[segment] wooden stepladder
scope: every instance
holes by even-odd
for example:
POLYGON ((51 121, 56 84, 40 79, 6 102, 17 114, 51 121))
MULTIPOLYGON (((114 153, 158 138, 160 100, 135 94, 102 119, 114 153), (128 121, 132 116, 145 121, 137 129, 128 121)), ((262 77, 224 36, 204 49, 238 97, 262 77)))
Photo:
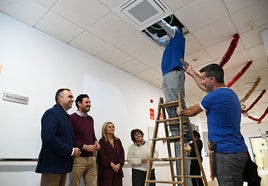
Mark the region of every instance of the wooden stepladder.
POLYGON ((176 101, 164 103, 164 98, 160 97, 158 106, 158 110, 157 117, 155 123, 151 149, 150 156, 148 159, 148 165, 146 178, 145 183, 146 186, 149 186, 150 183, 158 183, 171 184, 174 186, 177 184, 179 185, 186 186, 186 178, 201 178, 203 181, 205 186, 208 186, 199 151, 195 140, 193 136, 193 132, 192 127, 190 121, 188 117, 183 117, 188 119, 184 122, 182 116, 180 116, 173 118, 166 118, 166 114, 165 109, 171 107, 178 107, 181 103, 181 97, 179 93, 179 99, 176 101), (171 176, 171 180, 156 180, 150 180, 151 172, 153 166, 153 162, 162 162, 164 161, 169 162, 171 176), (185 157, 184 147, 183 128, 183 123, 186 122, 191 134, 191 138, 194 144, 194 147, 197 157, 185 157), (168 158, 155 158, 154 155, 156 143, 158 141, 163 141, 163 140, 167 141, 167 146, 168 158), (185 160, 197 160, 201 171, 201 175, 190 175, 186 173, 185 168, 185 160), (169 141, 173 141, 176 140, 180 140, 180 150, 181 152, 179 157, 175 157, 175 155, 172 155, 171 146, 169 141), (169 132, 168 125, 178 125, 180 128, 180 136, 169 136, 169 132), (175 176, 173 162, 175 161, 181 161, 181 174, 175 176), (163 124, 165 133, 165 137, 158 137, 159 124, 163 124), (162 118, 160 116, 162 112, 162 118))

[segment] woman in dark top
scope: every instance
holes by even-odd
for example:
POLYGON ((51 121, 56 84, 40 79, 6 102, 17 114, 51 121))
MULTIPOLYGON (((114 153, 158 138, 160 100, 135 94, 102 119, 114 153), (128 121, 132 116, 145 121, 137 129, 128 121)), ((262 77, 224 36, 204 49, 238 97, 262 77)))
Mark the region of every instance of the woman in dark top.
MULTIPOLYGON (((198 161, 199 160, 191 160, 190 171, 190 175, 201 175, 200 171, 200 167, 198 161)), ((195 138, 198 149, 200 156, 202 162, 202 158, 201 153, 203 147, 203 143, 200 139, 200 135, 198 131, 194 130, 193 133, 194 138, 195 138)), ((194 144, 193 142, 188 145, 190 146, 184 149, 189 152, 190 152, 190 157, 197 157, 194 146, 194 144)), ((194 186, 202 186, 204 185, 202 179, 200 178, 191 178, 192 184, 194 186)))
POLYGON ((123 174, 122 168, 124 164, 125 159, 124 150, 121 142, 119 138, 117 138, 114 134, 115 128, 113 123, 111 122, 105 122, 102 128, 102 137, 99 141, 101 148, 98 152, 97 155, 97 162, 99 166, 98 173, 98 185, 101 186, 123 186, 122 182, 123 174))

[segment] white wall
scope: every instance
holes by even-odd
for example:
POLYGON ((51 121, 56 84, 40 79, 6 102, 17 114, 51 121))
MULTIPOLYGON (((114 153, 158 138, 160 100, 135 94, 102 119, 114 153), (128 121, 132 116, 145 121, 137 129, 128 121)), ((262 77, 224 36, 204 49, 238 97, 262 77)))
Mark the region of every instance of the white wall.
MULTIPOLYGON (((162 96, 162 90, 147 83, 131 75, 117 69, 97 59, 32 28, 5 15, 0 12, 0 35, 1 39, 0 46, 0 66, 0 97, 5 92, 16 94, 29 97, 29 101, 28 105, 24 105, 0 100, 0 111, 1 115, 0 120, 0 159, 7 158, 37 158, 40 148, 41 143, 40 136, 40 119, 45 110, 54 105, 54 95, 57 89, 62 87, 66 87, 70 88, 75 96, 81 93, 86 93, 91 97, 92 103, 92 107, 90 113, 95 119, 95 129, 97 138, 100 138, 101 128, 102 124, 106 121, 111 121, 115 123, 117 136, 122 140, 126 153, 131 141, 129 133, 134 128, 141 128, 145 133, 145 138, 148 138, 147 130, 148 126, 154 126, 154 121, 150 119, 149 108, 157 109, 157 104, 160 96, 162 96), (150 99, 154 99, 154 103, 150 103, 150 99)), ((0 162, 0 184, 8 186, 23 185, 39 185, 40 175, 33 172, 35 162, 0 162), (30 171, 27 167, 31 167, 30 171), (11 169, 7 168, 8 165, 11 169)), ((258 136, 259 132, 255 124, 244 126, 242 124, 242 131, 246 139, 250 136, 258 136)), ((164 179, 170 177, 169 167, 159 167, 156 172, 159 179, 164 179)), ((125 168, 124 185, 128 186, 131 182, 131 177, 130 168, 125 168)), ((166 157, 166 146, 161 143, 157 143, 157 147, 161 157, 166 157)), ((199 116, 191 119, 192 122, 198 125, 202 131, 202 124, 198 123, 199 116)), ((206 157, 204 159, 204 168, 208 175, 208 161, 206 157)), ((74 104, 70 114, 76 110, 74 104)), ((258 127, 266 126, 264 122, 258 127)), ((164 134, 162 130, 159 134, 164 134)), ((206 131, 206 126, 203 127, 206 131)))

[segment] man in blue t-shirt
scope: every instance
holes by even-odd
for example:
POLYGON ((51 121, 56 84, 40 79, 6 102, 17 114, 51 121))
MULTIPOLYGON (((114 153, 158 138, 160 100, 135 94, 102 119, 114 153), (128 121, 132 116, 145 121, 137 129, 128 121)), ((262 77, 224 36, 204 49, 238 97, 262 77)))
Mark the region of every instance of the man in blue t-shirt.
POLYGON ((225 86, 224 81, 224 70, 217 64, 211 64, 199 70, 201 74, 196 73, 191 66, 185 66, 186 72, 192 76, 199 87, 208 93, 201 101, 200 103, 187 109, 185 109, 178 107, 176 112, 180 115, 189 116, 194 116, 202 111, 206 111, 208 127, 208 139, 211 146, 211 151, 213 151, 212 162, 212 166, 213 170, 211 174, 212 179, 216 177, 220 186, 243 186, 243 174, 247 159, 247 147, 240 131, 241 115, 241 109, 240 102, 235 92, 225 86))

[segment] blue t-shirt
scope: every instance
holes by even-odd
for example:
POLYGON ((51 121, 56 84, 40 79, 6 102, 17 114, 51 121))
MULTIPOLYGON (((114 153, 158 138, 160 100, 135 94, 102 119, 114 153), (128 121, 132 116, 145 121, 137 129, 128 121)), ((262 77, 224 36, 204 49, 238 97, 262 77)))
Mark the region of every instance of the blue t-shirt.
POLYGON ((206 111, 208 127, 208 139, 212 142, 216 142, 216 147, 215 151, 223 153, 230 153, 245 152, 247 151, 247 147, 244 141, 244 139, 240 131, 241 115, 241 108, 239 100, 236 94, 230 89, 225 87, 221 87, 207 94, 200 103, 200 106, 206 111))
POLYGON ((175 32, 175 36, 168 41, 165 47, 165 49, 163 53, 162 60, 161 68, 162 70, 162 75, 164 75, 169 72, 173 69, 177 67, 181 67, 183 66, 180 60, 180 58, 184 59, 185 45, 185 39, 183 35, 176 28, 175 32))

